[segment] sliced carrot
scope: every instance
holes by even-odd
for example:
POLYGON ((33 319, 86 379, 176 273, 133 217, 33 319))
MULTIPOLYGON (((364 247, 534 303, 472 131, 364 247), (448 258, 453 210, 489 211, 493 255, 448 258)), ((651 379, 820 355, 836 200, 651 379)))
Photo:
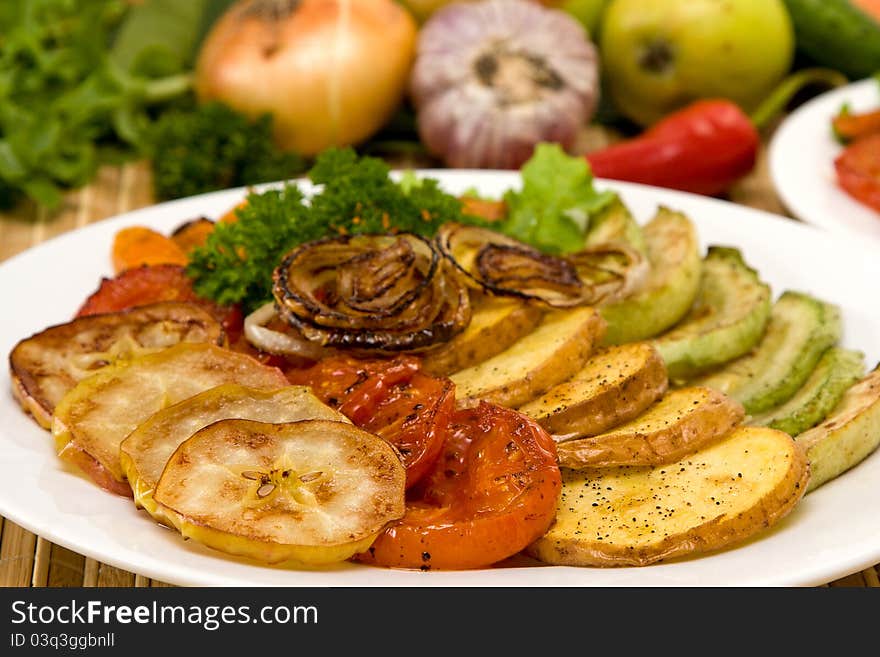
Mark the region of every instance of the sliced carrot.
POLYGON ((461 196, 463 214, 479 217, 488 221, 499 221, 505 218, 507 214, 507 205, 504 201, 487 200, 471 196, 461 196))
POLYGON ((218 221, 221 223, 233 223, 237 221, 236 211, 241 208, 245 207, 247 204, 247 200, 245 199, 229 210, 220 217, 218 221))
POLYGON ((144 265, 169 264, 186 265, 188 261, 186 254, 172 239, 158 232, 146 227, 135 226, 121 230, 116 234, 112 249, 112 263, 116 273, 144 265))
POLYGON ((194 248, 204 246, 208 237, 214 230, 214 222, 208 218, 200 217, 200 218, 188 221, 181 225, 172 233, 171 238, 182 250, 185 254, 189 254, 194 248))

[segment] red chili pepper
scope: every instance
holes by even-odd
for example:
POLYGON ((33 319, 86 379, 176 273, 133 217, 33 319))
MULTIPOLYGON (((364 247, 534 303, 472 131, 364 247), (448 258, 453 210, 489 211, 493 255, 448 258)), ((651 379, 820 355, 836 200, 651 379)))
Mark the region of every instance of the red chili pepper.
POLYGON ((759 133, 747 115, 733 102, 721 99, 698 101, 667 116, 637 137, 586 155, 594 174, 599 177, 647 184, 709 195, 716 195, 726 190, 735 181, 753 169, 760 141, 759 133))
POLYGON ((760 142, 759 130, 785 108, 798 91, 808 85, 817 84, 834 87, 847 83, 847 79, 837 71, 821 68, 801 69, 785 79, 749 117, 733 102, 723 99, 699 100, 667 116, 638 137, 586 155, 594 174, 600 177, 642 183, 710 195, 721 194, 754 167, 760 142))

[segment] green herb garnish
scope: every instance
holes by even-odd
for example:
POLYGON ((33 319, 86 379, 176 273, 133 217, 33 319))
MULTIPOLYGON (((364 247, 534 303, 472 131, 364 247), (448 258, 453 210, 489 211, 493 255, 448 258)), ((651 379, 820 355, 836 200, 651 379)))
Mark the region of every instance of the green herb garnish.
POLYGON ((504 197, 509 209, 508 218, 496 229, 547 252, 558 254, 574 252, 582 249, 591 216, 601 210, 617 196, 611 191, 597 191, 593 185, 593 176, 585 158, 568 156, 558 144, 539 144, 533 156, 521 169, 523 183, 521 191, 510 191, 504 197))
POLYGON ((224 188, 288 179, 304 172, 307 166, 305 160, 298 154, 280 151, 272 142, 272 116, 266 115, 254 122, 221 103, 209 103, 187 111, 181 110, 168 112, 159 120, 152 136, 151 155, 155 195, 160 200, 184 197, 224 188))
POLYGON ((282 189, 248 195, 246 205, 236 211, 238 222, 217 225, 206 244, 192 253, 187 272, 193 278, 197 294, 224 304, 241 302, 248 312, 271 299, 272 273, 286 252, 300 244, 329 236, 373 233, 410 232, 431 237, 443 223, 454 221, 481 225, 481 219, 464 215, 458 198, 441 190, 436 180, 405 177, 403 182, 395 182, 390 176, 390 169, 383 161, 370 157, 358 157, 352 149, 329 149, 320 155, 307 176, 322 188, 307 201, 297 187, 289 185, 282 189))

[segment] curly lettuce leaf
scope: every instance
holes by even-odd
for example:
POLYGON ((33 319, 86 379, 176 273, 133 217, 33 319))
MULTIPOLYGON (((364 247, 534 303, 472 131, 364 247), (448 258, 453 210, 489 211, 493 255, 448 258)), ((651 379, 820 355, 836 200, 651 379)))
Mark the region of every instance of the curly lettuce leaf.
POLYGON ((573 252, 582 248, 591 217, 600 211, 617 197, 612 191, 597 191, 594 186, 592 172, 585 158, 568 156, 558 144, 538 144, 533 157, 521 168, 522 188, 518 191, 509 191, 504 197, 509 209, 508 218, 498 227, 502 232, 547 252, 556 254, 573 252))

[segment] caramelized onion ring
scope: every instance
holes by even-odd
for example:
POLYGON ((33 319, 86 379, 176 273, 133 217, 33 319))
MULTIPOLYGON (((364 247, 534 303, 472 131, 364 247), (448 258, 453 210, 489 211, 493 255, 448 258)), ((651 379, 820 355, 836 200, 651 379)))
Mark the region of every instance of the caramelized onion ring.
POLYGON ((452 267, 429 240, 413 234, 401 233, 394 235, 367 235, 330 238, 303 245, 289 253, 275 271, 273 291, 280 315, 307 340, 326 347, 391 352, 424 350, 447 341, 466 327, 470 320, 470 306, 468 290, 455 274, 452 267))
POLYGON ((643 284, 648 268, 647 260, 638 252, 627 245, 615 244, 598 245, 564 257, 548 255, 514 239, 488 229, 451 223, 442 226, 436 238, 438 249, 463 273, 470 284, 491 294, 503 296, 513 296, 559 308, 612 303, 637 290, 643 284))

